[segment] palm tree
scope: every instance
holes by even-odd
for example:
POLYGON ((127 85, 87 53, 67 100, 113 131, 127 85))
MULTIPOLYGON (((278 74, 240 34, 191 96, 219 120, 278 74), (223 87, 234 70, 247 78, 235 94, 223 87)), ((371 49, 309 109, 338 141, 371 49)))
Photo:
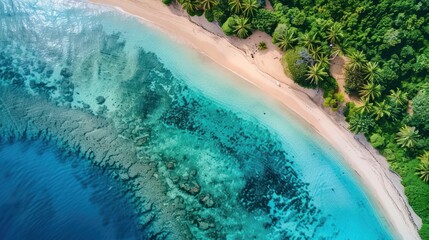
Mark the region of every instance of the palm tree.
POLYGON ((258 0, 243 0, 242 5, 243 14, 247 17, 253 17, 257 10, 260 6, 257 1, 258 0))
POLYGON ((217 1, 215 0, 200 0, 200 3, 199 3, 201 7, 205 10, 208 10, 214 7, 217 3, 217 1))
POLYGON ((377 62, 367 62, 364 66, 364 76, 365 80, 370 81, 374 81, 379 79, 380 77, 380 70, 377 62))
POLYGON ((333 45, 335 46, 332 46, 330 53, 330 60, 332 60, 339 55, 344 55, 344 53, 342 47, 338 45, 333 45))
POLYGON ((428 162, 429 164, 429 151, 424 151, 423 154, 422 154, 417 158, 422 162, 428 162))
POLYGON ((372 109, 375 116, 375 120, 378 120, 384 117, 385 116, 389 116, 391 115, 390 108, 391 110, 391 106, 387 104, 385 100, 381 101, 383 102, 378 102, 372 109))
POLYGON ((424 151, 424 153, 417 158, 420 160, 420 164, 417 168, 417 174, 424 182, 428 183, 429 181, 429 151, 424 151))
POLYGON ((316 34, 305 33, 301 35, 300 40, 300 44, 309 50, 314 48, 317 43, 320 42, 315 38, 317 37, 316 34))
POLYGON ((349 61, 347 64, 347 69, 351 70, 353 71, 362 67, 366 59, 364 54, 360 51, 351 51, 349 55, 349 61))
POLYGON ((329 28, 329 29, 327 34, 325 38, 333 45, 337 45, 341 40, 343 36, 342 26, 340 23, 336 22, 329 28))
POLYGON ((373 120, 371 116, 367 114, 363 114, 358 113, 354 114, 353 114, 350 120, 349 124, 349 129, 354 133, 362 133, 366 134, 369 133, 372 128, 373 128, 374 124, 373 120))
POLYGON ((295 38, 295 32, 291 30, 288 29, 285 33, 281 35, 276 39, 275 38, 274 42, 282 51, 286 51, 289 49, 293 48, 294 45, 297 40, 297 38, 295 38))
POLYGON ((251 26, 249 22, 248 18, 238 17, 236 19, 233 27, 235 32, 239 38, 246 38, 250 35, 251 31, 251 26))
POLYGON ((328 57, 324 54, 321 54, 319 60, 318 58, 318 62, 323 66, 321 67, 328 69, 330 66, 330 61, 328 57))
POLYGON ((184 0, 181 2, 182 8, 183 9, 190 15, 193 15, 195 11, 197 8, 195 2, 194 2, 191 0, 184 0))
POLYGON ((421 180, 422 180, 427 183, 429 182, 429 161, 422 161, 418 167, 417 168, 417 174, 421 180))
POLYGON ((242 7, 241 0, 228 0, 228 3, 233 13, 238 14, 241 12, 242 7))
POLYGON ((368 113, 372 112, 373 107, 373 103, 370 102, 368 98, 366 98, 362 101, 362 105, 358 106, 357 109, 361 114, 368 113))
POLYGON ((404 125, 397 134, 396 140, 399 146, 400 145, 402 147, 411 148, 415 145, 418 137, 419 137, 418 130, 415 129, 415 127, 410 127, 406 125, 404 125))
POLYGON ((309 53, 312 57, 314 59, 319 62, 324 54, 323 53, 323 48, 320 46, 316 46, 318 47, 312 47, 309 49, 309 53))
POLYGON ((369 83, 363 86, 359 92, 359 93, 363 99, 369 98, 367 99, 373 100, 381 95, 381 85, 377 84, 376 84, 372 81, 369 82, 369 83))
POLYGON ((397 88, 395 92, 395 90, 390 90, 390 95, 389 93, 388 97, 390 101, 395 107, 402 106, 408 102, 407 95, 407 93, 406 92, 402 92, 401 90, 397 88))
POLYGON ((328 77, 328 73, 326 71, 319 62, 309 67, 308 72, 306 75, 308 80, 313 84, 319 85, 319 84, 323 79, 324 77, 328 77))

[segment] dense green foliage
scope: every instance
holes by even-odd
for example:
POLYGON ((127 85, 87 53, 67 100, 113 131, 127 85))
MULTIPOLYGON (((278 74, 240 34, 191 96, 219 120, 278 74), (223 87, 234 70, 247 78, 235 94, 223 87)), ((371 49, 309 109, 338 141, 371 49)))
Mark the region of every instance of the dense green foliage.
POLYGON ((423 220, 423 226, 419 233, 423 239, 429 239, 429 183, 429 162, 424 156, 429 150, 429 39, 429 2, 417 0, 384 0, 372 1, 368 0, 356 1, 332 0, 328 1, 316 0, 271 0, 274 11, 263 9, 264 2, 255 0, 179 0, 183 8, 191 15, 204 11, 207 19, 219 23, 226 34, 246 38, 254 28, 272 35, 272 41, 285 53, 282 59, 286 74, 303 87, 312 88, 321 88, 324 92, 325 101, 324 105, 335 110, 342 109, 353 133, 363 133, 370 141, 388 160, 392 169, 396 171, 402 176, 406 194, 412 207, 423 220), (340 54, 345 54, 349 60, 345 67, 346 93, 362 100, 348 103, 343 107, 344 96, 338 92, 336 80, 329 76, 330 61, 340 54))
POLYGON ((333 111, 337 111, 339 108, 343 106, 344 100, 344 95, 341 93, 340 92, 336 93, 336 91, 326 91, 325 89, 325 92, 327 96, 325 97, 324 106, 326 107, 330 107, 333 111))
POLYGON ((414 125, 421 127, 422 131, 429 131, 429 91, 421 90, 413 99, 412 103, 413 115, 411 120, 414 125))
POLYGON ((312 86, 311 82, 307 80, 307 70, 311 64, 313 60, 305 49, 301 48, 298 48, 287 51, 285 55, 284 53, 283 60, 283 65, 288 69, 284 70, 289 73, 291 77, 295 80, 294 81, 301 85, 306 86, 312 86))
POLYGON ((222 26, 222 29, 224 33, 228 36, 233 35, 234 33, 234 31, 235 17, 231 16, 233 17, 229 17, 222 26))
POLYGON ((234 16, 229 17, 226 22, 222 25, 222 29, 224 33, 228 36, 235 34, 240 38, 247 38, 251 33, 251 26, 249 22, 249 19, 244 17, 239 17, 234 15, 234 16))
POLYGON ((256 12, 255 16, 252 21, 252 24, 255 29, 258 29, 265 32, 270 35, 274 33, 275 28, 277 27, 278 21, 277 15, 273 12, 265 9, 260 9, 256 12))

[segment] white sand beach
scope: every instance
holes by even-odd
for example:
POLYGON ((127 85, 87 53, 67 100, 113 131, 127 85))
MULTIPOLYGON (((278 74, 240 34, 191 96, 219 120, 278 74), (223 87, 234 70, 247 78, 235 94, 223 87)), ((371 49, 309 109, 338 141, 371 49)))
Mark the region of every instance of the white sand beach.
POLYGON ((256 86, 262 91, 281 102, 285 108, 295 113, 340 153, 345 161, 360 177, 360 181, 370 194, 372 199, 379 208, 392 228, 401 239, 420 239, 417 228, 421 226, 421 220, 410 207, 404 193, 403 187, 398 176, 389 170, 387 161, 370 147, 360 143, 354 135, 347 130, 345 121, 329 114, 322 108, 320 102, 317 105, 313 99, 319 99, 315 90, 306 90, 298 86, 283 73, 283 69, 280 63, 281 54, 271 42, 270 36, 260 32, 255 33, 248 39, 244 40, 223 36, 221 30, 212 23, 208 23, 202 18, 196 17, 191 19, 184 13, 173 6, 166 6, 159 0, 92 0, 96 3, 110 5, 118 9, 138 17, 146 23, 168 34, 173 38, 190 46, 211 59, 218 64, 228 69, 256 86), (267 42, 268 49, 263 51, 257 51, 257 44, 261 41, 267 42))

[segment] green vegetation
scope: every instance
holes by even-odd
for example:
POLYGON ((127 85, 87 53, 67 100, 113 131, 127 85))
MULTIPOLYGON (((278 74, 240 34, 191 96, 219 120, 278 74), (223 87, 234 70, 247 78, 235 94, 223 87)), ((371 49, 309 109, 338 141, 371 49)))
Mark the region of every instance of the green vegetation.
POLYGON ((244 17, 239 17, 234 15, 234 16, 229 17, 226 22, 222 25, 222 29, 225 34, 229 36, 235 34, 240 38, 247 38, 251 33, 251 26, 249 22, 249 19, 244 17))
POLYGON ((412 102, 412 106, 413 114, 411 120, 414 125, 418 126, 423 130, 427 132, 428 130, 429 132, 429 89, 428 91, 422 90, 413 98, 412 102))
POLYGON ((233 35, 234 33, 234 27, 235 21, 235 17, 229 17, 226 22, 222 25, 222 29, 224 33, 228 36, 233 35))
POLYGON ((290 73, 290 75, 294 80, 294 81, 303 86, 309 87, 312 86, 311 82, 307 78, 306 73, 307 75, 307 69, 311 66, 313 61, 309 54, 307 50, 302 48, 296 48, 288 51, 284 54, 283 59, 284 66, 287 66, 286 72, 290 73))
POLYGON ((275 30, 273 36, 273 40, 272 38, 273 43, 277 45, 281 50, 286 51, 293 48, 296 44, 297 40, 296 36, 296 32, 292 29, 287 29, 286 25, 282 24, 279 24, 275 30))
MULTIPOLYGON (((350 125, 350 130, 355 133, 363 133, 370 141, 388 160, 392 169, 401 175, 410 204, 423 221, 423 226, 420 232, 422 239, 429 239, 429 164, 427 158, 429 147, 429 40, 429 6, 426 1, 410 0, 398 0, 362 1, 352 0, 348 1, 336 0, 326 1, 272 0, 273 11, 264 9, 264 1, 250 0, 178 0, 182 7, 191 15, 203 13, 208 20, 217 22, 226 34, 246 38, 256 29, 263 31, 272 36, 272 40, 284 54, 282 61, 286 73, 298 84, 307 88, 321 88, 324 92, 325 106, 337 110, 341 109, 350 125), (345 69, 345 89, 347 94, 362 100, 344 104, 344 95, 338 93, 338 84, 329 74, 330 61, 343 53, 348 59, 345 69)), ((169 0, 162 0, 168 4, 169 0)))
POLYGON ((262 42, 259 42, 258 46, 258 50, 266 50, 267 48, 267 46, 265 42, 261 41, 262 42))
POLYGON ((332 90, 330 94, 329 92, 325 98, 324 105, 325 107, 329 107, 334 111, 338 111, 339 108, 343 106, 344 100, 344 95, 341 93, 340 92, 332 94, 332 90))
POLYGON ((306 75, 307 77, 306 79, 310 81, 310 83, 315 85, 319 86, 322 81, 327 77, 328 77, 328 74, 325 69, 320 62, 318 62, 308 67, 308 70, 306 75))
POLYGON ((278 23, 278 19, 276 14, 274 12, 267 10, 263 9, 259 9, 261 10, 257 11, 252 21, 252 24, 254 29, 258 29, 266 33, 272 35, 278 23))
POLYGON ((396 140, 398 145, 402 147, 403 148, 412 148, 414 147, 419 136, 418 134, 418 130, 415 129, 415 127, 403 126, 397 134, 396 140))

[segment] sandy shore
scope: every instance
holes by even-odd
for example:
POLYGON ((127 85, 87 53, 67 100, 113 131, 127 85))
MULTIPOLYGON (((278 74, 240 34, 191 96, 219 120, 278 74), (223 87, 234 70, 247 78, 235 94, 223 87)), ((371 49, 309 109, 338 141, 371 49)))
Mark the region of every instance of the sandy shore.
POLYGON ((389 170, 386 160, 370 147, 358 141, 356 137, 347 130, 345 121, 336 119, 328 114, 317 104, 312 99, 318 98, 315 91, 302 89, 285 76, 279 60, 281 53, 271 44, 269 36, 260 32, 255 34, 249 39, 244 40, 223 37, 219 28, 212 24, 207 24, 203 18, 190 18, 175 8, 166 6, 159 0, 92 0, 97 3, 111 5, 119 9, 139 17, 145 22, 169 34, 177 40, 187 44, 208 57, 220 65, 226 68, 255 85, 263 91, 284 104, 286 108, 296 113, 324 138, 341 154, 348 165, 361 177, 361 181, 369 192, 372 198, 381 210, 389 223, 396 233, 401 239, 420 239, 417 230, 421 225, 421 220, 410 207, 404 193, 403 187, 400 182, 400 178, 389 170), (268 46, 267 50, 258 52, 256 44, 264 40, 268 46))

